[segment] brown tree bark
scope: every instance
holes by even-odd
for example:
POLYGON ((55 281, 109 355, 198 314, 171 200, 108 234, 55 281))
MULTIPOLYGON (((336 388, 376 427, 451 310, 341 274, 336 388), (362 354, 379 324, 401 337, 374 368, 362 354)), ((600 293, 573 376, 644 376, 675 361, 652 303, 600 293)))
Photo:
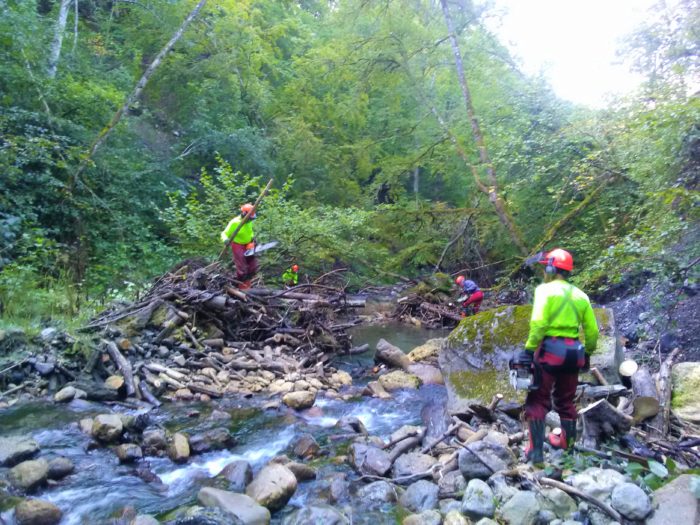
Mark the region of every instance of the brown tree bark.
MULTIPOLYGON (((473 163, 469 162, 475 182, 480 191, 487 195, 501 222, 507 229, 514 243, 523 255, 527 255, 528 251, 521 232, 515 223, 504 200, 498 195, 498 184, 494 166, 490 159, 479 123, 475 113, 464 69, 462 58, 448 5, 446 0, 440 0, 455 60, 455 65, 471 128, 472 134, 477 146, 479 154, 479 163, 484 166, 487 174, 488 184, 484 184, 480 179, 477 167, 473 163)), ((453 138, 453 143, 457 142, 453 138)))

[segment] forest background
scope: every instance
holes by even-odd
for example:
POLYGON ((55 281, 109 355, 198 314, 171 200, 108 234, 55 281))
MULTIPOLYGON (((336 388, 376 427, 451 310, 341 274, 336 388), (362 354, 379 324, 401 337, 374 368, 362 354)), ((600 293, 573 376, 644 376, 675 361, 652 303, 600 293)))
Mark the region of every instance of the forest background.
POLYGON ((488 287, 529 278, 516 272, 525 257, 543 248, 562 246, 572 251, 577 262, 576 282, 599 296, 631 275, 683 279, 698 257, 697 210, 700 169, 700 96, 690 88, 700 86, 700 1, 679 0, 670 7, 661 2, 644 25, 628 37, 621 57, 647 80, 635 95, 613 101, 605 110, 592 110, 558 99, 543 78, 524 75, 506 48, 484 24, 489 4, 420 0, 217 0, 0 0, 0 324, 40 322, 50 318, 78 321, 111 299, 130 298, 169 267, 187 257, 216 257, 221 248, 218 234, 244 201, 253 200, 270 178, 275 188, 262 204, 256 226, 259 241, 281 240, 281 248, 264 259, 263 278, 270 284, 294 261, 310 276, 343 267, 355 288, 433 272, 462 270, 488 287), (135 98, 133 90, 159 53, 198 4, 204 4, 135 98), (461 87, 452 43, 460 50, 469 98, 461 87))

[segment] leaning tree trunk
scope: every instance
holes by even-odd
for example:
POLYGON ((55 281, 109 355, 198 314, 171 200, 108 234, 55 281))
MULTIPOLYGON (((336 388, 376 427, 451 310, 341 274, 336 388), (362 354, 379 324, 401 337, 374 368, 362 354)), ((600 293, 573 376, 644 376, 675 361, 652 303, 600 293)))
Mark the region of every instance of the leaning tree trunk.
POLYGON ((480 178, 476 166, 471 166, 474 179, 479 190, 487 195, 495 210, 501 222, 509 232, 513 241, 523 255, 527 255, 528 251, 521 233, 510 214, 505 202, 498 194, 498 185, 495 170, 489 157, 481 129, 475 114, 470 91, 468 85, 453 23, 446 0, 440 0, 455 60, 455 64, 473 136, 478 148, 480 165, 485 166, 488 179, 488 185, 483 183, 480 178))
POLYGON ((61 0, 58 19, 56 23, 53 40, 51 45, 47 72, 48 78, 55 78, 62 47, 63 40, 69 9, 73 0, 61 0))
POLYGON ((109 123, 105 126, 93 143, 75 172, 74 178, 76 182, 96 152, 119 122, 124 114, 133 103, 137 100, 153 74, 160 65, 164 57, 173 47, 181 37, 184 32, 207 2, 207 0, 200 0, 165 46, 161 50, 146 70, 132 92, 121 107, 116 112, 109 123))

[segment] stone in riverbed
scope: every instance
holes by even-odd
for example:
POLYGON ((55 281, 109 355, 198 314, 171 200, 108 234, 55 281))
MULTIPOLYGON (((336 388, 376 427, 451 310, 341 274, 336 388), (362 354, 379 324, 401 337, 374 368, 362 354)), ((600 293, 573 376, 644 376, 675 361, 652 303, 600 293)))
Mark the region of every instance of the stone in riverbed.
POLYGON ((23 461, 32 457, 39 452, 39 446, 35 440, 28 436, 14 436, 10 437, 0 437, 0 466, 11 467, 23 461))
POLYGON ((312 467, 308 465, 301 463, 293 462, 285 464, 285 465, 295 476, 299 482, 315 479, 317 474, 316 470, 312 467))
POLYGON ((76 393, 76 388, 72 386, 67 386, 54 394, 54 402, 69 402, 75 397, 76 393))
POLYGON ((165 431, 162 429, 148 429, 143 432, 141 443, 143 450, 147 455, 154 455, 167 448, 167 440, 165 431))
POLYGON ((298 391, 285 394, 282 398, 283 403, 292 408, 298 410, 309 408, 314 405, 316 398, 316 394, 309 391, 298 391))
POLYGON ((123 431, 123 424, 121 418, 115 414, 101 414, 94 418, 91 431, 93 437, 99 441, 105 443, 116 441, 119 439, 123 431))
POLYGON ((229 448, 235 445, 235 440, 228 430, 221 428, 217 428, 198 434, 192 435, 189 439, 189 446, 192 454, 199 454, 211 451, 224 450, 229 448))
POLYGON ((466 480, 470 480, 473 478, 486 479, 496 472, 506 469, 515 462, 515 458, 512 452, 506 447, 492 443, 488 443, 483 441, 479 441, 474 443, 468 444, 466 448, 461 450, 458 456, 458 463, 460 471, 466 480))
POLYGON ((569 477, 566 481, 576 488, 591 496, 601 500, 607 499, 610 495, 615 487, 626 482, 624 475, 612 469, 603 469, 595 467, 590 467, 582 472, 569 477))
POLYGON ((323 504, 315 504, 306 506, 293 512, 282 521, 282 525, 348 525, 352 522, 338 510, 331 506, 323 504))
POLYGON ((311 434, 303 434, 294 442, 293 451, 294 455, 300 458, 308 459, 313 458, 318 456, 321 450, 319 445, 311 434))
POLYGON ((672 371, 673 392, 672 395, 672 407, 676 415, 682 419, 696 424, 700 423, 700 396, 697 394, 700 389, 700 363, 696 362, 687 362, 674 365, 672 371))
POLYGON ((539 505, 535 493, 527 491, 518 491, 503 507, 499 509, 499 513, 503 521, 509 525, 535 525, 539 512, 539 505))
POLYGON ((400 370, 395 370, 379 377, 378 382, 386 391, 390 392, 401 389, 417 389, 420 385, 420 381, 418 377, 400 370))
POLYGON ((383 476, 388 472, 392 465, 389 455, 386 451, 373 446, 361 443, 354 443, 350 446, 349 453, 349 459, 353 467, 359 472, 366 475, 372 475, 383 476))
POLYGON ((137 515, 131 522, 129 525, 159 525, 159 521, 152 516, 148 515, 137 515))
POLYGON ((376 504, 391 503, 397 501, 397 489, 393 485, 386 481, 380 480, 360 487, 358 490, 358 498, 366 504, 376 504))
POLYGON ((652 510, 650 500, 646 493, 639 487, 632 483, 625 483, 616 486, 612 492, 611 499, 612 507, 620 513, 624 517, 633 520, 643 520, 652 510))
POLYGON ((209 507, 215 507, 220 509, 230 517, 245 525, 268 525, 270 521, 270 514, 269 510, 259 504, 252 498, 244 494, 225 491, 209 487, 205 487, 200 490, 198 494, 198 501, 203 505, 209 507))
POLYGON ((418 513, 427 510, 436 509, 438 506, 438 497, 439 487, 434 483, 424 480, 419 480, 408 486, 406 490, 401 496, 399 500, 402 506, 413 512, 418 513))
POLYGON ((121 463, 129 463, 137 461, 143 458, 143 453, 140 447, 135 444, 129 443, 117 446, 115 452, 121 463))
POLYGON ((490 487, 483 481, 479 479, 471 479, 468 484, 462 502, 462 512, 472 520, 477 520, 485 517, 489 518, 493 517, 495 510, 494 499, 494 495, 490 487))
POLYGON ((230 491, 243 493, 247 485, 252 481, 253 475, 251 466, 246 460, 236 460, 226 465, 218 475, 228 481, 228 487, 230 491))
POLYGON ((58 507, 51 503, 43 500, 35 499, 27 499, 18 504, 15 508, 15 520, 18 525, 55 525, 59 523, 62 517, 62 512, 58 507))
POLYGON ((540 501, 542 508, 554 512, 557 518, 565 519, 569 518, 571 514, 577 510, 577 505, 574 499, 565 492, 557 488, 546 488, 541 489, 538 497, 540 501))
POLYGON ((401 525, 441 525, 442 521, 442 517, 440 513, 436 510, 428 510, 415 514, 410 515, 404 518, 401 525))
POLYGON ((392 473, 394 478, 409 476, 425 472, 433 466, 438 460, 432 456, 418 452, 409 452, 398 457, 394 464, 392 473))
POLYGON ((179 433, 175 433, 168 448, 168 455, 172 461, 179 463, 186 462, 190 455, 190 449, 187 437, 183 434, 179 433))
POLYGON ((74 472, 75 467, 74 463, 68 458, 64 457, 58 457, 49 461, 48 466, 48 478, 54 480, 61 479, 74 472))
POLYGON ((281 509, 289 500, 297 489, 297 480, 293 473, 283 465, 271 463, 265 466, 251 482, 246 489, 246 494, 265 507, 273 511, 281 509))
POLYGON ((469 525, 470 523, 461 513, 459 510, 453 510, 448 511, 445 515, 445 519, 444 517, 443 525, 469 525))
MULTIPOLYGON (((647 525, 666 525, 670 523, 674 525, 695 525, 700 522, 700 502, 691 489, 691 483, 694 477, 688 474, 684 474, 655 491, 653 495, 654 504, 658 507, 654 513, 647 521, 647 525)), ((696 476, 696 480, 700 481, 696 476)))
POLYGON ((40 485, 44 484, 48 476, 49 468, 48 462, 43 459, 25 461, 13 467, 8 474, 8 479, 14 487, 25 490, 31 490, 40 485))
POLYGON ((409 359, 414 362, 418 362, 433 357, 437 358, 440 348, 445 344, 446 338, 435 338, 427 341, 423 344, 410 351, 408 355, 409 359))

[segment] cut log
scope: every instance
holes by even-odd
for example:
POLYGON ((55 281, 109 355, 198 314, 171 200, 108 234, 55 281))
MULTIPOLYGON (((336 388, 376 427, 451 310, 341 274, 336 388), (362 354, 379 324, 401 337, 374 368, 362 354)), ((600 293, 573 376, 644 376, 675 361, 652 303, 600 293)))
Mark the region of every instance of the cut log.
POLYGON ((151 363, 145 363, 144 367, 153 372, 157 372, 167 376, 177 381, 181 381, 185 380, 187 376, 183 373, 177 371, 171 368, 166 367, 157 363, 151 363))
POLYGON ((114 342, 103 340, 103 343, 112 360, 123 375, 126 388, 126 393, 129 397, 135 395, 135 388, 132 367, 128 360, 123 356, 114 342))
POLYGON ((648 418, 653 417, 657 415, 660 407, 656 386, 647 368, 643 367, 637 370, 630 378, 634 395, 633 404, 633 416, 636 422, 641 422, 648 418))
POLYGON ((378 361, 383 362, 392 367, 406 370, 412 363, 408 356, 399 348, 393 345, 384 339, 382 338, 377 342, 376 349, 375 360, 378 361))
POLYGON ((139 382, 138 387, 143 399, 158 408, 161 404, 159 400, 155 397, 148 387, 147 382, 143 380, 139 382))
POLYGON ((576 394, 577 398, 592 400, 604 398, 612 398, 627 394, 629 390, 622 385, 593 386, 585 384, 577 386, 577 392, 576 394))
POLYGON ((591 448, 597 448, 599 442, 609 437, 619 434, 623 434, 629 431, 633 422, 633 418, 619 411, 604 398, 590 405, 579 412, 584 422, 584 445, 591 448))
POLYGON ((672 388, 671 373, 674 359, 681 350, 676 347, 668 356, 661 365, 657 378, 656 385, 659 397, 660 406, 660 410, 656 417, 651 421, 649 435, 653 438, 660 438, 666 436, 669 430, 669 420, 670 416, 672 388))
POLYGON ((630 359, 622 362, 619 367, 618 371, 622 384, 628 388, 632 388, 631 378, 637 371, 639 367, 636 361, 630 359))

